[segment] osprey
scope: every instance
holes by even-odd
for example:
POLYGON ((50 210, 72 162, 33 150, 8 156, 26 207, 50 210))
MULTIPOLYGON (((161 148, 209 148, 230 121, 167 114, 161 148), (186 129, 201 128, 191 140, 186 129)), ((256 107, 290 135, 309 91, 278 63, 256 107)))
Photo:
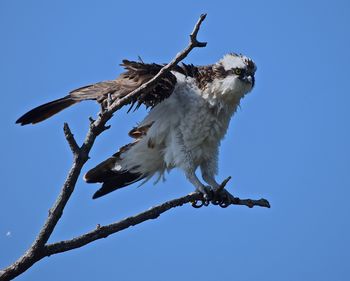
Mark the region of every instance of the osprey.
MULTIPOLYGON (((256 69, 254 62, 248 57, 231 53, 226 55, 219 61, 213 65, 199 66, 184 64, 177 66, 163 77, 152 90, 143 93, 130 103, 137 108, 142 104, 151 108, 144 120, 129 132, 129 136, 133 138, 132 142, 122 147, 113 155, 86 173, 84 180, 89 183, 102 183, 102 187, 94 194, 92 198, 98 198, 113 191, 141 180, 146 181, 156 174, 161 178, 165 172, 177 167, 183 170, 187 178, 194 186, 196 190, 208 197, 209 193, 218 189, 220 185, 215 179, 218 169, 218 151, 220 143, 228 128, 229 122, 239 105, 240 101, 254 86, 254 76, 256 69), (200 167, 204 183, 197 177, 195 170, 200 167)), ((22 125, 39 123, 66 108, 83 100, 95 100, 104 107, 108 102, 121 98, 151 79, 159 72, 163 65, 123 60, 122 66, 127 70, 116 79, 101 82, 76 89, 63 98, 47 103, 33 109, 22 116, 16 122, 22 125)))

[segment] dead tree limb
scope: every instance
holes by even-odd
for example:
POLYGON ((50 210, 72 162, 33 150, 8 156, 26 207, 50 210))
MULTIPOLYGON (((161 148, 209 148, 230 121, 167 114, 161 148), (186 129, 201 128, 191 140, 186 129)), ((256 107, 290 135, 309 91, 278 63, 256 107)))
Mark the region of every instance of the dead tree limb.
MULTIPOLYGON (((205 47, 206 43, 197 41, 197 35, 201 25, 207 15, 203 14, 199 19, 190 35, 190 43, 182 52, 178 53, 174 59, 160 70, 158 74, 153 78, 121 99, 115 101, 99 113, 97 120, 90 119, 90 126, 82 146, 78 145, 68 125, 64 123, 64 132, 66 139, 73 154, 73 163, 71 168, 56 200, 49 212, 47 219, 31 247, 16 261, 6 268, 0 271, 0 281, 11 280, 24 272, 44 257, 81 247, 98 239, 104 238, 112 234, 150 219, 154 219, 164 212, 172 208, 191 202, 193 206, 201 207, 195 204, 196 201, 206 202, 201 194, 193 193, 180 198, 168 201, 139 214, 109 225, 99 227, 94 230, 73 239, 50 244, 46 244, 63 213, 63 211, 74 190, 77 181, 83 167, 89 158, 89 153, 97 137, 103 132, 109 128, 106 124, 117 110, 129 103, 132 99, 155 86, 158 80, 174 67, 190 53, 195 47, 205 47)), ((256 200, 235 198, 229 193, 229 201, 227 205, 245 205, 249 207, 258 206, 269 207, 268 201, 264 199, 256 200)))
MULTIPOLYGON (((148 220, 158 218, 163 213, 173 208, 181 206, 188 203, 192 203, 198 200, 204 200, 203 195, 199 193, 192 193, 176 199, 170 200, 157 206, 152 207, 148 210, 133 216, 129 217, 117 222, 104 226, 99 225, 93 230, 80 236, 67 240, 45 245, 42 253, 44 256, 48 256, 78 248, 90 243, 96 240, 107 237, 112 234, 116 233, 132 226, 134 226, 148 220)), ((269 208, 270 206, 266 199, 253 200, 251 199, 241 199, 234 197, 230 204, 231 205, 244 205, 250 207, 250 208, 256 206, 265 207, 269 208)))

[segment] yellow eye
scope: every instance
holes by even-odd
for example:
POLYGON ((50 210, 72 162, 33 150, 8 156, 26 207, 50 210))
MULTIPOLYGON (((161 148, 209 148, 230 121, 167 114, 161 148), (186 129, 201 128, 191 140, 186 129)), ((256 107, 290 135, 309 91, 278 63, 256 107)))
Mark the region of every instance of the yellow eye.
POLYGON ((241 75, 242 74, 242 70, 240 68, 236 68, 235 67, 234 72, 236 75, 241 75))

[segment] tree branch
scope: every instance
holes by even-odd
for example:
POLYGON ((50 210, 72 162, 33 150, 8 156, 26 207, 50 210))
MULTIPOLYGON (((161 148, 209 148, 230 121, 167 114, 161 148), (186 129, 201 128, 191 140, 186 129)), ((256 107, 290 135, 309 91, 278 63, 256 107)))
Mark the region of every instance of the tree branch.
MULTIPOLYGON (((117 222, 104 226, 99 226, 95 229, 82 235, 71 239, 50 244, 47 244, 44 248, 43 255, 48 256, 59 253, 64 252, 81 247, 99 239, 108 237, 110 235, 116 233, 132 226, 134 226, 148 220, 158 218, 163 213, 173 208, 181 206, 188 203, 193 203, 196 201, 200 201, 204 200, 202 193, 192 193, 185 196, 162 203, 134 216, 129 217, 117 222)), ((232 196, 232 199, 229 205, 244 205, 250 208, 257 206, 270 208, 269 202, 265 199, 254 200, 250 199, 241 199, 232 196)))
POLYGON ((96 120, 90 119, 90 127, 83 143, 80 147, 77 143, 68 125, 64 123, 64 134, 74 157, 72 166, 62 187, 61 191, 49 213, 45 223, 34 242, 24 255, 15 262, 0 272, 0 281, 10 280, 18 276, 44 257, 78 248, 97 240, 103 238, 132 226, 139 224, 147 220, 158 218, 163 213, 173 208, 189 203, 194 207, 208 206, 210 202, 223 207, 227 207, 231 205, 244 205, 250 207, 258 206, 270 208, 269 201, 263 199, 256 200, 248 199, 240 199, 235 197, 224 189, 230 178, 226 179, 221 185, 217 193, 209 200, 199 193, 192 193, 182 197, 168 201, 141 213, 111 224, 104 226, 99 226, 95 229, 80 236, 67 240, 49 244, 47 242, 63 213, 63 211, 70 197, 73 192, 78 178, 84 165, 89 157, 89 153, 94 143, 97 136, 109 128, 106 124, 116 111, 146 90, 147 91, 154 87, 158 80, 174 67, 190 53, 193 48, 206 46, 206 42, 198 42, 197 35, 201 25, 205 18, 206 14, 200 16, 190 36, 190 43, 182 52, 178 53, 174 59, 160 70, 153 78, 121 99, 113 101, 108 107, 103 109, 96 120), (198 205, 199 202, 203 203, 198 205))
POLYGON ((53 206, 50 210, 46 221, 34 242, 24 255, 15 262, 6 268, 0 271, 0 280, 11 280, 25 271, 38 261, 43 258, 44 247, 63 213, 63 211, 75 187, 78 178, 84 165, 88 159, 88 155, 92 147, 97 136, 107 129, 106 122, 112 117, 114 112, 130 102, 133 98, 139 95, 145 90, 151 89, 157 82, 162 77, 188 55, 193 48, 198 47, 204 47, 206 43, 201 43, 197 41, 196 36, 201 24, 207 15, 202 14, 195 26, 194 31, 190 34, 191 39, 190 43, 182 52, 178 53, 174 59, 160 70, 160 72, 152 79, 127 95, 123 98, 115 101, 107 109, 100 112, 99 116, 95 121, 91 122, 89 130, 81 147, 78 146, 67 124, 64 127, 65 135, 74 156, 74 160, 72 166, 57 198, 53 206))
POLYGON ((74 156, 77 156, 79 153, 80 149, 74 137, 74 136, 71 131, 68 124, 66 123, 64 123, 64 127, 63 128, 65 137, 69 145, 74 156))

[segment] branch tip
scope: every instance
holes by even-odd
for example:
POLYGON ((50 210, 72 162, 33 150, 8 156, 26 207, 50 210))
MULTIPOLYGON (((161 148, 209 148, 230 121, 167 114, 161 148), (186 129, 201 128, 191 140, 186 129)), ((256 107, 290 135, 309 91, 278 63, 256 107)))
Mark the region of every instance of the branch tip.
POLYGON ((69 127, 68 123, 65 122, 63 128, 65 136, 66 139, 72 152, 74 155, 78 155, 80 151, 80 149, 69 127))
POLYGON ((202 23, 205 19, 207 15, 206 13, 202 14, 201 14, 199 19, 196 24, 191 34, 190 35, 190 40, 193 47, 205 47, 207 44, 207 42, 199 42, 197 39, 197 35, 199 31, 200 27, 202 23))

